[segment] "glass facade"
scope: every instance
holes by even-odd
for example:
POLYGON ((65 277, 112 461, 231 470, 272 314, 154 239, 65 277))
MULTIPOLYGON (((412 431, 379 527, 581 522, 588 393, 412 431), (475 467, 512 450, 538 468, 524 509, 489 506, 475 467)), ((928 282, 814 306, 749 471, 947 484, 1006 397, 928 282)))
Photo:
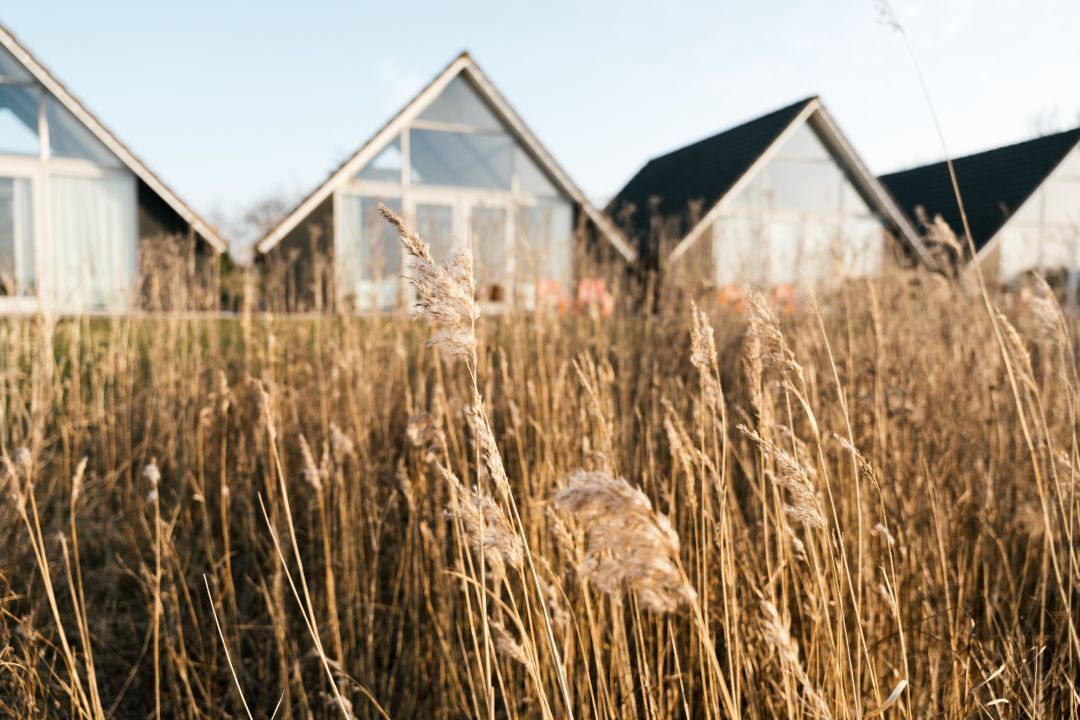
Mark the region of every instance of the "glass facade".
POLYGON ((64 313, 103 309, 122 310, 131 306, 137 278, 137 205, 135 176, 100 141, 7 52, 0 48, 0 309, 24 306, 11 304, 32 299, 64 313))
POLYGON ((1054 271, 1080 268, 1080 150, 1074 148, 1062 163, 1011 218, 999 232, 1001 236, 1000 278, 1009 283, 1028 271, 1054 271))
POLYGON ((0 177, 0 296, 13 296, 32 295, 35 290, 35 266, 33 236, 33 218, 30 182, 27 178, 0 177))
MULTIPOLYGON (((408 298, 409 288, 401 277, 400 251, 396 237, 381 239, 381 257, 372 254, 370 241, 380 232, 370 225, 371 210, 381 198, 400 211, 416 228, 439 261, 449 260, 455 247, 472 247, 478 298, 485 303, 534 305, 539 299, 572 291, 573 206, 463 74, 457 76, 391 143, 356 173, 352 182, 337 191, 335 205, 335 247, 340 279, 338 294, 361 310, 392 307, 408 298), (399 252, 396 266, 388 257, 399 252)), ((374 215, 376 224, 389 228, 383 220, 374 215)))
POLYGON ((713 256, 718 286, 747 282, 765 286, 804 286, 822 284, 835 278, 864 276, 877 272, 882 261, 884 242, 883 227, 809 123, 803 123, 731 201, 712 227, 713 256))

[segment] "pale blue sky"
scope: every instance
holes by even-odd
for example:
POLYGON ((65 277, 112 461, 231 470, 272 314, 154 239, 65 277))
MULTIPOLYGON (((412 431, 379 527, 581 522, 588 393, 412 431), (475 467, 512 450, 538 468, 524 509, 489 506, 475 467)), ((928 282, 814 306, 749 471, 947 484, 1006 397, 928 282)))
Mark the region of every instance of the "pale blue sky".
MULTIPOLYGON (((940 157, 939 145, 902 41, 879 18, 874 0, 658 2, 351 2, 326 0, 241 2, 226 0, 161 3, 144 0, 53 1, 6 4, 0 19, 53 72, 182 196, 211 219, 235 218, 246 206, 270 194, 305 195, 462 49, 468 49, 561 164, 590 196, 602 200, 618 190, 646 159, 805 96, 818 93, 872 170, 879 173, 940 157)), ((1080 125, 1080 41, 1080 3, 1075 0, 893 0, 922 65, 952 153, 961 154, 1034 135, 1037 122, 1054 128, 1080 125)))

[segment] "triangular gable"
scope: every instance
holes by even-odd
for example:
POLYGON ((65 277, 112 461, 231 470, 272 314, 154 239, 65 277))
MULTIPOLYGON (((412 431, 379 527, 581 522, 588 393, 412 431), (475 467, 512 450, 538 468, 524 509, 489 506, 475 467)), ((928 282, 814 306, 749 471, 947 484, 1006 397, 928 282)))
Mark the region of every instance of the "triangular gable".
POLYGON ((769 161, 799 127, 808 123, 857 189, 872 208, 891 223, 922 259, 932 267, 934 263, 914 228, 891 196, 863 164, 817 97, 810 97, 650 161, 616 197, 609 207, 609 214, 617 218, 622 210, 634 207, 631 221, 640 242, 650 242, 651 216, 684 218, 691 203, 700 203, 702 216, 692 225, 683 224, 680 230, 680 240, 670 254, 670 261, 679 258, 708 230, 727 206, 769 161), (659 198, 658 207, 651 199, 659 198))
MULTIPOLYGON (((426 120, 440 121, 438 99, 459 78, 467 78, 472 89, 482 97, 497 120, 513 137, 554 186, 580 207, 597 228, 627 260, 635 260, 635 253, 608 218, 593 206, 584 194, 555 161, 468 54, 463 52, 354 154, 333 171, 327 179, 295 207, 279 224, 256 244, 258 253, 266 253, 294 229, 338 188, 357 174, 396 142, 403 128, 428 112, 426 120)), ((474 122, 484 123, 484 118, 473 118, 474 122)))
POLYGON ((119 140, 58 80, 22 45, 6 27, 0 24, 0 44, 18 63, 18 67, 8 67, 6 61, 0 69, 0 75, 18 78, 23 77, 20 73, 26 73, 25 79, 32 78, 38 82, 99 142, 156 194, 218 252, 227 252, 228 244, 212 226, 204 220, 171 190, 119 140))
MULTIPOLYGON (((1066 131, 958 158, 952 161, 961 193, 973 242, 979 253, 988 245, 1009 220, 1050 176, 1071 150, 1080 143, 1080 128, 1066 131)), ((964 228, 946 161, 940 162, 880 176, 880 180, 890 191, 910 217, 915 218, 920 207, 929 219, 939 215, 958 235, 964 228)))

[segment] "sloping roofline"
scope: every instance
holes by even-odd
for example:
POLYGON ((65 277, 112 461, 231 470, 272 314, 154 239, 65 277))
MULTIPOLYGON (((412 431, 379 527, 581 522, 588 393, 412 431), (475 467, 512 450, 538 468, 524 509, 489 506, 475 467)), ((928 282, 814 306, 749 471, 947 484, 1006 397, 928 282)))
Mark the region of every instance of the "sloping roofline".
POLYGON ((883 174, 879 180, 897 196, 911 215, 921 208, 931 216, 940 215, 959 235, 963 235, 963 222, 948 167, 951 163, 957 175, 964 212, 976 251, 973 259, 979 263, 1000 244, 1003 230, 1067 160, 1070 154, 1080 146, 1080 126, 1016 142, 953 158, 940 160, 883 174), (989 213, 981 195, 982 188, 972 188, 969 172, 974 173, 977 181, 986 177, 986 163, 1001 162, 1004 157, 1009 167, 994 167, 992 205, 995 212, 989 213), (910 192, 897 186, 897 181, 926 175, 917 190, 910 192), (928 188, 932 181, 940 181, 941 191, 937 195, 928 188), (1013 184, 1004 192, 1001 178, 1007 175, 1013 184), (1016 155, 1022 156, 1029 167, 1017 168, 1016 155))
POLYGON ((341 185, 346 182, 391 143, 406 125, 422 113, 455 77, 465 73, 499 118, 504 122, 516 139, 564 193, 574 201, 627 261, 635 261, 636 254, 607 216, 598 211, 543 146, 479 67, 466 50, 456 58, 350 157, 331 173, 328 178, 307 196, 255 245, 257 252, 264 254, 273 248, 341 185))
POLYGON ((228 243, 217 231, 182 200, 94 115, 46 68, 14 36, 4 25, 0 22, 0 44, 18 60, 31 74, 40 83, 130 170, 163 200, 219 253, 228 251, 228 243))
POLYGON ((884 185, 868 170, 825 108, 819 97, 808 98, 806 105, 775 138, 744 173, 704 215, 676 246, 669 255, 669 260, 674 261, 684 254, 712 225, 732 200, 765 164, 773 157, 788 138, 803 124, 809 122, 824 142, 827 148, 845 164, 849 178, 895 226, 919 256, 931 269, 937 266, 918 233, 884 185))

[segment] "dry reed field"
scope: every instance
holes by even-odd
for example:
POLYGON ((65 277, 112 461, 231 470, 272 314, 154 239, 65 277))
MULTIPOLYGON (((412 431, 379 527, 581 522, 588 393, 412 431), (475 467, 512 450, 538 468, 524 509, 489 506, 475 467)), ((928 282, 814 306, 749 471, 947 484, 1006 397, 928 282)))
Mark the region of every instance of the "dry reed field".
POLYGON ((971 278, 899 271, 875 281, 853 281, 783 316, 757 295, 739 309, 671 302, 655 313, 616 312, 613 317, 485 315, 474 305, 468 258, 440 268, 404 226, 420 317, 278 317, 8 318, 0 327, 0 716, 20 718, 386 718, 920 718, 1077 717, 1080 669, 1078 569, 1074 535, 1080 514, 1076 355, 1071 321, 1044 287, 1027 298, 982 295, 971 278))

